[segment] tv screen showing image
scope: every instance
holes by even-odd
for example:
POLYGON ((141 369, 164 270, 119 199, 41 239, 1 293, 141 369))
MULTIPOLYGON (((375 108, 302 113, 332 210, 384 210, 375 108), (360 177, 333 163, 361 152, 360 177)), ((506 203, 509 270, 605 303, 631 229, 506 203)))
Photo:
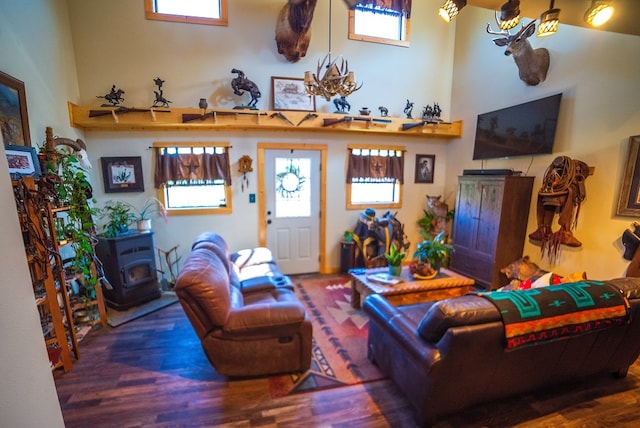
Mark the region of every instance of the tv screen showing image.
POLYGON ((491 159, 542 154, 552 154, 562 93, 502 109, 478 115, 473 156, 473 160, 491 159))

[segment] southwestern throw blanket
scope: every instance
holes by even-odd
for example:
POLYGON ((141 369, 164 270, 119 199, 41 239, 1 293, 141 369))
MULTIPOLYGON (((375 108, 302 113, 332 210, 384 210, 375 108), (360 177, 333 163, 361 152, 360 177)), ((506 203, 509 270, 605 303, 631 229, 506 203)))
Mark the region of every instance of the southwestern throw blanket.
POLYGON ((505 327, 506 349, 512 349, 586 333, 616 325, 629 323, 629 303, 619 290, 605 282, 593 281, 581 281, 545 287, 503 292, 480 292, 476 294, 489 300, 499 309, 505 327))

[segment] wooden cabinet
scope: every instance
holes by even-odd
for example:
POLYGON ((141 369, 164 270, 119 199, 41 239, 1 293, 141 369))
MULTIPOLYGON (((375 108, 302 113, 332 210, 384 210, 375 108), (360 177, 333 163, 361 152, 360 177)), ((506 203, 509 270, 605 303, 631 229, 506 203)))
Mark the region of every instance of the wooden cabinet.
POLYGON ((65 214, 66 208, 53 208, 50 183, 44 183, 31 177, 24 177, 13 181, 15 199, 22 232, 25 250, 31 276, 35 299, 40 317, 45 343, 53 368, 63 368, 65 372, 72 368, 73 359, 79 359, 79 338, 84 331, 99 322, 106 325, 106 311, 100 285, 96 286, 96 299, 90 299, 73 292, 75 276, 68 275, 62 254, 64 247, 73 245, 57 232, 56 227, 65 214), (93 316, 73 317, 84 310, 93 316))
POLYGON ((450 269, 474 279, 478 285, 488 289, 496 289, 508 283, 506 276, 499 270, 521 257, 525 241, 534 177, 522 176, 481 176, 471 175, 459 177, 458 189, 453 227, 453 244, 456 252, 451 256, 450 269))

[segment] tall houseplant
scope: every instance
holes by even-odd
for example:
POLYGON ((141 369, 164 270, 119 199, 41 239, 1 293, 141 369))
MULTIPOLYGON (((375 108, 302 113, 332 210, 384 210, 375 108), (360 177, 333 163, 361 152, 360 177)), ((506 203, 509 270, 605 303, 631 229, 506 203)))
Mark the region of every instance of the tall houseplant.
POLYGON ((70 239, 74 254, 70 268, 75 275, 79 276, 87 292, 86 298, 95 299, 95 287, 97 280, 93 267, 95 236, 95 228, 94 217, 98 212, 88 203, 92 196, 92 189, 85 172, 79 165, 79 161, 74 154, 59 154, 59 172, 60 180, 56 182, 55 189, 59 203, 66 208, 67 218, 64 228, 65 235, 70 239))

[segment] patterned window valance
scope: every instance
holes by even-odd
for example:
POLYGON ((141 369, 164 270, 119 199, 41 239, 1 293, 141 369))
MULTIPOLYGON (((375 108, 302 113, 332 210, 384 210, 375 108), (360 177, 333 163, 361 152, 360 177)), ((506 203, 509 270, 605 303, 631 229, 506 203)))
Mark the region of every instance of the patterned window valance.
POLYGON ((358 182, 379 183, 388 182, 397 180, 400 184, 404 184, 404 152, 389 150, 389 156, 382 156, 375 151, 376 154, 363 154, 358 150, 355 154, 353 148, 350 151, 346 182, 349 184, 358 182))
POLYGON ((224 180, 225 185, 231 185, 231 180, 229 156, 227 148, 211 150, 204 149, 201 153, 194 153, 193 149, 188 153, 180 153, 167 147, 156 147, 154 184, 156 188, 168 186, 214 184, 217 180, 224 180))
POLYGON ((395 12, 400 13, 404 15, 409 18, 411 14, 411 0, 357 0, 356 7, 365 7, 374 11, 378 10, 384 13, 385 10, 391 10, 395 12))

